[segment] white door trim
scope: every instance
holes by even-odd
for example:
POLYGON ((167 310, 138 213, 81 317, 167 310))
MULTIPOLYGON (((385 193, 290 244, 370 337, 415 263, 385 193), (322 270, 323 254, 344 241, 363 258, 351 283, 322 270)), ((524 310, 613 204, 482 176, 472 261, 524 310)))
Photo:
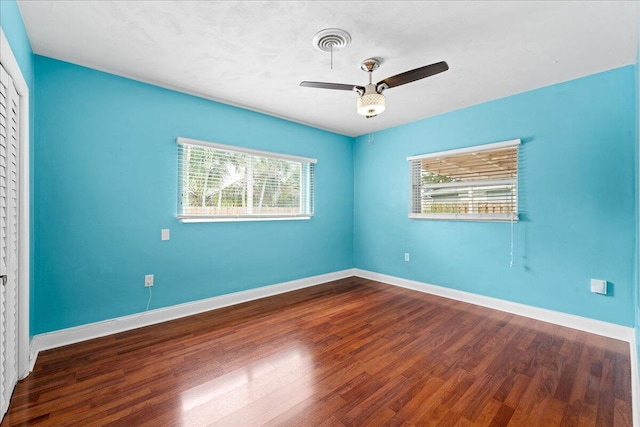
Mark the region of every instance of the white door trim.
POLYGON ((18 211, 19 231, 18 254, 19 258, 18 275, 18 370, 19 379, 28 376, 30 368, 30 358, 29 349, 30 345, 29 312, 30 270, 30 207, 29 152, 30 148, 29 137, 29 88, 26 82, 2 28, 0 26, 0 62, 12 78, 20 99, 20 117, 19 122, 20 126, 19 155, 19 202, 18 211))

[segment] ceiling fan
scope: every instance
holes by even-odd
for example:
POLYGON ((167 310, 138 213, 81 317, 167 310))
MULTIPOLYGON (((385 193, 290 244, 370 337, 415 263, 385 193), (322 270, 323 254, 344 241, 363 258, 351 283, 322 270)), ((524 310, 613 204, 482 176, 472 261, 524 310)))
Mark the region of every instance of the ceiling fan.
POLYGON ((447 63, 443 61, 421 67, 392 76, 380 81, 374 85, 372 82, 372 73, 380 67, 380 60, 373 58, 369 58, 364 60, 361 64, 361 69, 369 73, 369 83, 365 86, 334 83, 304 81, 299 84, 303 87, 340 90, 355 91, 359 94, 357 102, 357 112, 369 118, 374 117, 381 113, 385 110, 385 99, 383 92, 387 89, 395 87, 428 77, 448 70, 449 68, 447 63))

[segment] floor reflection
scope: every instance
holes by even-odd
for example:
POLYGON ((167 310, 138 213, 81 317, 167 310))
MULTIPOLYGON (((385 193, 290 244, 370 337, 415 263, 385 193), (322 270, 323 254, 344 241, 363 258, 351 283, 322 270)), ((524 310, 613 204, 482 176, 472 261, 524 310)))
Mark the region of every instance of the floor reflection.
POLYGON ((300 410, 304 408, 304 400, 314 394, 313 357, 303 344, 276 353, 185 391, 181 394, 182 412, 182 421, 184 425, 192 426, 215 425, 254 425, 269 421, 298 405, 300 410))

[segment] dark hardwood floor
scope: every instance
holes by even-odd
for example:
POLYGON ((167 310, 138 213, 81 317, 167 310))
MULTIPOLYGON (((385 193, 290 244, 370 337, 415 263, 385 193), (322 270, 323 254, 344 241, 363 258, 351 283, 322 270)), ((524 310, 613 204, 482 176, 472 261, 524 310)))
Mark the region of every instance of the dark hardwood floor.
POLYGON ((351 278, 40 353, 34 372, 18 384, 2 426, 29 425, 82 426, 114 425, 127 426, 281 425, 296 426, 416 425, 467 426, 632 426, 629 348, 628 343, 476 306, 357 278, 351 278))

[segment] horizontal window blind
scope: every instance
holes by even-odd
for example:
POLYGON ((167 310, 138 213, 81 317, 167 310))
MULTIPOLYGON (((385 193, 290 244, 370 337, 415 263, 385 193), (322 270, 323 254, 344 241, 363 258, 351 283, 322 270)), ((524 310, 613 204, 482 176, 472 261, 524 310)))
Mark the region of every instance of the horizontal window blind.
POLYGON ((515 140, 464 149, 416 156, 408 158, 410 168, 411 196, 410 217, 415 218, 502 221, 518 220, 518 152, 519 140, 515 140))
POLYGON ((178 145, 178 218, 186 220, 197 219, 302 218, 313 217, 314 204, 313 195, 315 159, 292 156, 179 138, 178 145))

